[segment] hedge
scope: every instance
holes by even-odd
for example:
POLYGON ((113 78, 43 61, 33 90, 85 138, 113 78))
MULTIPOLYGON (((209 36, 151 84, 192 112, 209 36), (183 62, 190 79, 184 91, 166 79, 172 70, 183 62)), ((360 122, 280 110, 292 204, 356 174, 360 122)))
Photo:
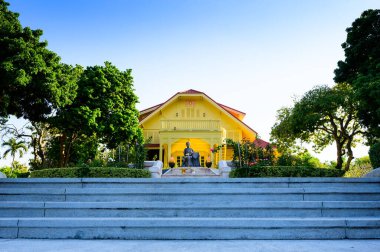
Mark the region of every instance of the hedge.
POLYGON ((76 178, 80 177, 95 178, 149 178, 152 176, 148 170, 140 169, 123 168, 113 167, 74 167, 72 168, 55 168, 47 169, 32 171, 29 177, 40 178, 76 178))
POLYGON ((237 168, 231 171, 230 176, 232 178, 257 177, 342 177, 346 173, 342 170, 336 169, 314 168, 310 167, 290 166, 255 166, 248 168, 237 168))

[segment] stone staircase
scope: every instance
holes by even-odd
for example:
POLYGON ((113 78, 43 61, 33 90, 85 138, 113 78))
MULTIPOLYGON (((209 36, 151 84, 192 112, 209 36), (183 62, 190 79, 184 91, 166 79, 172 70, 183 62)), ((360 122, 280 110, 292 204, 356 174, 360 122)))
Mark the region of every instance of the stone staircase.
POLYGON ((347 179, 343 178, 266 178, 244 179, 200 178, 169 178, 161 179, 0 179, 0 238, 81 239, 380 239, 380 178, 347 179))
POLYGON ((179 168, 172 168, 163 174, 162 173, 162 178, 219 178, 220 176, 220 171, 217 169, 208 168, 200 167, 191 167, 185 168, 187 167, 179 168))

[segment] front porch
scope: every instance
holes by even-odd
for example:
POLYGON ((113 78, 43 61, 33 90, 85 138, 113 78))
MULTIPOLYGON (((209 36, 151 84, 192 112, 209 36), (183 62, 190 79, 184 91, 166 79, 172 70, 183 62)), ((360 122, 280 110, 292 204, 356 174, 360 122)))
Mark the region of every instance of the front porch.
POLYGON ((209 134, 202 136, 195 135, 188 132, 184 133, 170 134, 170 136, 164 136, 167 134, 160 134, 160 141, 156 144, 148 144, 148 160, 158 159, 162 161, 165 168, 169 167, 169 161, 174 159, 175 167, 182 167, 183 163, 182 157, 184 156, 184 150, 186 147, 186 142, 190 142, 190 148, 199 153, 199 159, 201 167, 206 167, 206 162, 212 162, 212 168, 217 168, 217 165, 220 160, 225 160, 232 155, 232 152, 228 150, 227 146, 223 143, 224 139, 221 138, 220 134, 209 134), (218 145, 222 147, 217 151, 213 153, 210 149, 217 149, 218 145), (189 137, 182 137, 185 135, 189 137), (175 136, 178 135, 178 138, 175 136))
POLYGON ((145 161, 144 163, 145 169, 149 170, 151 174, 152 178, 229 178, 229 173, 231 172, 232 166, 231 162, 225 161, 223 160, 218 162, 218 169, 213 168, 195 167, 185 167, 175 168, 163 169, 163 163, 160 161, 145 161))

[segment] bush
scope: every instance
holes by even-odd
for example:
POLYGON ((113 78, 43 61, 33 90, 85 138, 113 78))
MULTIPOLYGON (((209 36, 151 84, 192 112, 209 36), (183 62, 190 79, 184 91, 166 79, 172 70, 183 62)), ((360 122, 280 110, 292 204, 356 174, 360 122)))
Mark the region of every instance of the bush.
POLYGON ((76 178, 80 177, 97 178, 150 178, 151 176, 150 172, 146 170, 142 169, 116 168, 118 167, 94 167, 82 166, 84 167, 62 168, 56 168, 40 170, 33 171, 30 176, 36 178, 76 178))
POLYGON ((299 153, 295 155, 289 153, 285 153, 281 155, 278 159, 276 164, 279 166, 289 166, 310 167, 319 168, 323 166, 323 165, 318 158, 314 157, 307 151, 305 151, 307 152, 299 153))
POLYGON ((232 178, 257 177, 340 177, 344 175, 344 170, 333 169, 317 168, 297 166, 253 166, 255 167, 243 168, 238 168, 231 171, 230 176, 232 178))
POLYGON ((0 171, 6 175, 8 179, 9 178, 26 178, 28 177, 30 173, 27 166, 24 165, 16 161, 14 161, 12 167, 7 166, 0 168, 0 171))
POLYGON ((345 173, 344 177, 361 177, 368 173, 372 170, 372 166, 368 156, 366 156, 364 157, 358 158, 354 161, 349 170, 345 173))
POLYGON ((380 142, 378 142, 374 144, 370 147, 369 154, 370 160, 373 167, 374 168, 379 168, 380 166, 380 142))
POLYGON ((12 168, 10 167, 6 167, 8 166, 0 168, 0 172, 4 173, 7 177, 8 178, 17 178, 17 176, 13 171, 12 173, 12 168))

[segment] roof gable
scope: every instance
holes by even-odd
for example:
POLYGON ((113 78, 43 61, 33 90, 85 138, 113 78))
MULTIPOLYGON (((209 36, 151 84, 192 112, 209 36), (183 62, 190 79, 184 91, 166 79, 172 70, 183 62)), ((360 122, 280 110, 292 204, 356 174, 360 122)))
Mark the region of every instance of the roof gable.
POLYGON ((140 115, 139 119, 141 124, 148 120, 162 109, 163 109, 174 101, 177 97, 182 96, 201 96, 203 97, 229 117, 237 122, 245 128, 250 131, 257 135, 257 132, 251 128, 241 120, 245 117, 245 113, 234 109, 219 103, 215 101, 210 97, 204 93, 193 89, 189 89, 189 90, 178 92, 163 103, 153 106, 144 110, 140 111, 140 115))

